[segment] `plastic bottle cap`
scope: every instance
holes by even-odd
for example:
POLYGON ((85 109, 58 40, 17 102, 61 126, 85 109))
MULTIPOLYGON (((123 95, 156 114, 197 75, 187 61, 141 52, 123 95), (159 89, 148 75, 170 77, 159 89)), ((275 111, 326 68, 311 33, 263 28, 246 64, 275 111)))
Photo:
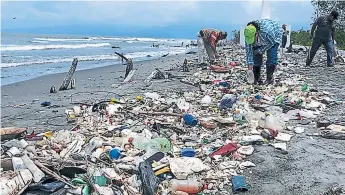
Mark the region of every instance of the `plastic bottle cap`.
POLYGON ((133 137, 129 137, 128 140, 129 143, 132 143, 133 141, 133 137))

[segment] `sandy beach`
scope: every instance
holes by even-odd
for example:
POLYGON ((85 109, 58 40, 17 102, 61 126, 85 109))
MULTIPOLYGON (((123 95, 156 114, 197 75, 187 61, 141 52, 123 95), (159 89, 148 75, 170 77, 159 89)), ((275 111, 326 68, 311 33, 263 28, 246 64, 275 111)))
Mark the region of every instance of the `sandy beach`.
MULTIPOLYGON (((156 67, 163 71, 181 66, 186 57, 189 61, 196 60, 196 54, 190 55, 176 55, 154 60, 134 63, 134 69, 138 69, 131 83, 116 87, 123 80, 125 65, 117 65, 79 71, 75 72, 76 89, 72 90, 60 91, 55 94, 49 94, 49 88, 54 84, 58 89, 66 73, 45 76, 23 82, 2 86, 2 108, 1 112, 2 126, 14 126, 27 127, 29 131, 39 132, 53 130, 67 129, 73 127, 66 122, 64 114, 65 109, 71 107, 71 95, 73 95, 72 103, 89 103, 110 97, 114 94, 107 94, 111 92, 123 96, 133 97, 148 92, 157 92, 163 95, 166 90, 180 91, 198 90, 197 88, 181 83, 179 79, 167 80, 157 80, 147 88, 143 82, 156 67), (39 106, 43 101, 50 101, 53 107, 49 108, 39 106)), ((255 146, 255 152, 246 158, 257 166, 244 170, 243 174, 246 178, 249 190, 246 194, 251 195, 284 194, 288 195, 295 194, 319 194, 334 185, 345 185, 345 169, 343 161, 345 157, 343 152, 344 144, 343 140, 332 140, 319 137, 306 136, 319 131, 313 122, 304 126, 305 134, 296 134, 288 144, 288 154, 279 153, 270 145, 255 146)), ((309 84, 321 91, 328 91, 334 99, 345 100, 345 89, 342 84, 345 78, 342 66, 338 65, 333 68, 326 68, 321 65, 312 69, 307 69, 300 66, 299 62, 287 55, 283 58, 296 66, 288 74, 298 74, 305 78, 309 84)), ((345 121, 342 103, 328 108, 318 120, 323 118, 342 125, 345 121)), ((170 72, 175 76, 182 75, 186 76, 191 75, 197 67, 190 67, 192 72, 184 73, 179 69, 170 72)), ((292 123, 298 126, 298 121, 292 123)), ((231 195, 231 188, 227 190, 231 195)), ((78 66, 82 66, 81 62, 78 66)))
MULTIPOLYGON (((154 60, 135 62, 133 68, 137 70, 131 82, 117 87, 123 81, 126 67, 125 65, 116 65, 78 71, 78 67, 83 66, 82 62, 78 63, 77 70, 74 75, 76 82, 76 89, 72 90, 60 91, 54 94, 49 93, 50 87, 54 84, 58 90, 66 74, 66 73, 55 74, 43 76, 33 79, 8 85, 1 86, 1 100, 2 104, 1 113, 1 126, 18 126, 27 127, 29 131, 35 130, 37 132, 49 130, 58 130, 62 128, 66 128, 66 120, 64 116, 64 112, 67 107, 71 105, 71 94, 73 102, 82 102, 86 103, 93 99, 97 101, 100 98, 105 98, 115 94, 122 96, 135 96, 148 92, 170 90, 190 90, 192 86, 183 84, 178 79, 169 81, 156 80, 151 86, 147 87, 142 83, 157 67, 162 71, 177 67, 182 65, 185 58, 189 60, 197 59, 195 54, 177 54, 154 60), (40 103, 49 101, 54 108, 41 107, 40 103), (114 93, 107 96, 108 91, 114 93), (49 123, 53 125, 47 124, 47 119, 49 123)), ((171 72, 174 76, 182 75, 179 69, 171 72)))

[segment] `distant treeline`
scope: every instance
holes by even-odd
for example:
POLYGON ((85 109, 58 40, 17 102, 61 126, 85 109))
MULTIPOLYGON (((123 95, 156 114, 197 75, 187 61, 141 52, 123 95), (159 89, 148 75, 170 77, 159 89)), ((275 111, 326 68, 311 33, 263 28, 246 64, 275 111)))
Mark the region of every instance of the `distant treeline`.
MULTIPOLYGON (((291 36, 291 41, 293 41, 293 45, 299 45, 310 46, 312 42, 312 40, 310 36, 310 30, 301 30, 297 31, 292 31, 291 36)), ((345 31, 337 30, 336 29, 336 34, 335 38, 337 43, 338 48, 343 49, 345 50, 345 31)), ((233 31, 232 32, 232 36, 231 38, 234 42, 239 43, 240 41, 240 32, 239 30, 235 30, 233 31)))
MULTIPOLYGON (((310 46, 312 42, 312 40, 310 36, 310 30, 301 30, 297 31, 292 31, 291 36, 291 40, 293 41, 293 45, 301 45, 310 46)), ((336 40, 338 48, 345 49, 345 31, 337 30, 336 31, 335 40, 336 40)))

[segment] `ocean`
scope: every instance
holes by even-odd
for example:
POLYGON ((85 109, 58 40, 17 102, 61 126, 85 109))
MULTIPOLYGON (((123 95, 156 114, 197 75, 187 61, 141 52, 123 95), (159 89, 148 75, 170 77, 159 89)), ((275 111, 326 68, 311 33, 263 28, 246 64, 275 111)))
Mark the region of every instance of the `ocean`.
POLYGON ((135 61, 140 61, 156 59, 166 54, 172 55, 184 53, 195 49, 195 47, 181 47, 182 41, 185 45, 191 43, 191 40, 183 39, 140 38, 132 37, 108 37, 86 36, 50 35, 7 34, 2 33, 1 38, 1 85, 5 85, 13 83, 27 80, 41 76, 46 75, 64 72, 68 71, 74 58, 78 58, 79 62, 76 71, 111 65, 121 65, 123 61, 113 52, 123 53, 126 57, 130 57, 135 61), (153 44, 160 46, 158 47, 152 47, 153 44))

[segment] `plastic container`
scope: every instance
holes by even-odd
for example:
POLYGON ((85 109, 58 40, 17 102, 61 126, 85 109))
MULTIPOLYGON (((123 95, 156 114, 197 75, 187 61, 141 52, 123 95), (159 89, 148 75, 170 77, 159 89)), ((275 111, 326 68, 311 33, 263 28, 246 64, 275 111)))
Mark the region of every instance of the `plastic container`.
POLYGON ((211 104, 212 100, 210 96, 208 95, 204 96, 201 100, 201 104, 205 106, 209 106, 211 104))
POLYGON ((13 170, 16 172, 17 171, 25 169, 26 167, 24 164, 23 160, 19 157, 12 157, 13 170))
POLYGON ((183 157, 194 157, 196 153, 194 149, 190 148, 184 148, 183 150, 182 148, 181 155, 183 157))
POLYGON ((235 103, 236 103, 237 99, 237 97, 233 95, 231 97, 229 96, 223 97, 221 101, 220 102, 219 108, 221 109, 225 109, 232 108, 235 103))
POLYGON ((185 124, 192 126, 196 126, 198 122, 196 118, 190 114, 185 114, 183 118, 185 122, 185 124))
POLYGON ((182 180, 172 179, 171 182, 171 188, 173 192, 179 191, 188 193, 189 194, 196 194, 202 191, 204 188, 203 184, 197 181, 193 180, 182 180))
POLYGON ((248 188, 245 181, 245 177, 243 176, 232 176, 232 180, 233 192, 235 193, 240 192, 244 192, 248 191, 248 188))
POLYGON ((109 155, 112 160, 116 160, 120 158, 121 157, 121 153, 119 149, 115 148, 114 148, 109 151, 109 155))
POLYGON ((248 83, 253 84, 255 79, 254 78, 254 74, 252 70, 248 70, 247 73, 247 77, 248 83))

